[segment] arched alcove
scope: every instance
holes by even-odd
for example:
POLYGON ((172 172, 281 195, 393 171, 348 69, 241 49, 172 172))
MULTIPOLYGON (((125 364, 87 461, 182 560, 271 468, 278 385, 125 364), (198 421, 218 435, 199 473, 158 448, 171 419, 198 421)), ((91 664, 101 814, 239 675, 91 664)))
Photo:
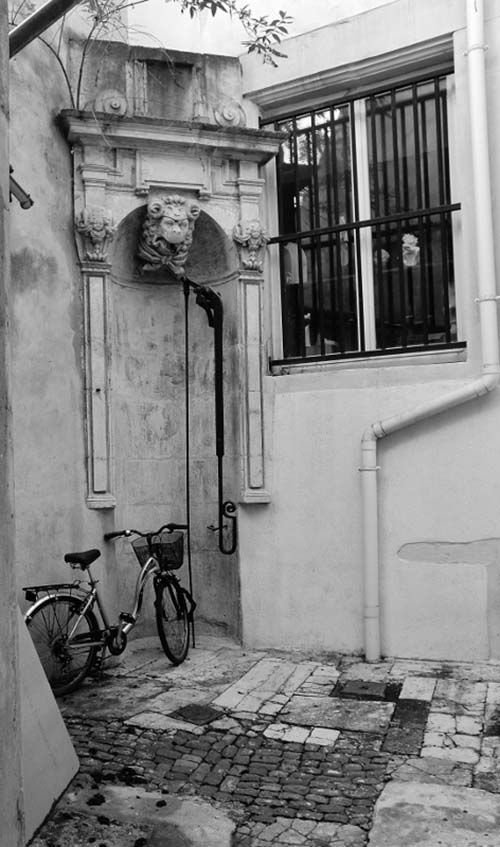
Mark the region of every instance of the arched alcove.
MULTIPOLYGON (((108 291, 109 302, 110 402, 117 525, 151 528, 170 521, 183 523, 186 519, 186 485, 185 301, 182 283, 167 271, 142 272, 135 253, 146 209, 144 205, 130 212, 119 224, 112 251, 108 291)), ((235 634, 239 627, 239 583, 237 569, 218 551, 217 536, 206 527, 217 522, 218 516, 215 443, 213 334, 204 311, 189 297, 189 365, 191 481, 191 514, 194 590, 200 621, 214 623, 235 634)), ((237 454, 236 373, 237 363, 232 329, 237 281, 236 258, 230 239, 208 213, 202 212, 197 220, 186 275, 199 284, 216 285, 222 296, 226 317, 224 370, 226 378, 225 408, 227 453, 237 454)), ((130 550, 127 564, 120 571, 120 608, 127 609, 132 594, 137 565, 130 550)), ((155 631, 149 596, 145 598, 146 613, 138 632, 155 631)), ((180 571, 187 586, 187 565, 180 571)), ((229 481, 233 473, 228 466, 227 475, 229 481)))

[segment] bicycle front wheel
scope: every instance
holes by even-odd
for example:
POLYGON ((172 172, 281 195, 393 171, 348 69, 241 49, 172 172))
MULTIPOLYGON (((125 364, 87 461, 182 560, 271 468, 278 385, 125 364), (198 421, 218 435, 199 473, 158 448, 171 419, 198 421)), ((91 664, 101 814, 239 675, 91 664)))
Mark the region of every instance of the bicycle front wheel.
POLYGON ((158 633, 164 652, 174 665, 179 665, 185 660, 189 647, 189 617, 183 592, 179 584, 172 579, 168 579, 157 586, 156 601, 156 618, 158 633))
POLYGON ((55 695, 63 695, 77 688, 91 669, 97 657, 99 647, 91 643, 99 639, 100 635, 98 624, 94 614, 88 609, 84 615, 80 615, 81 602, 76 598, 62 595, 54 595, 43 600, 32 612, 28 611, 25 620, 40 660, 50 685, 55 695))

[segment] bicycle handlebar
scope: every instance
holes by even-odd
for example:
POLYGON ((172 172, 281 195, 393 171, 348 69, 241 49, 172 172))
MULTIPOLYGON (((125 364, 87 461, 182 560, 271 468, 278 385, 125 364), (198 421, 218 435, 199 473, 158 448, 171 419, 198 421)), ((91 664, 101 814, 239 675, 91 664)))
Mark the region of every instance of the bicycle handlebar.
POLYGON ((162 531, 167 530, 172 533, 175 530, 187 530, 188 528, 187 524, 180 524, 171 522, 161 526, 158 530, 151 532, 144 532, 134 529, 128 529, 106 533, 103 536, 105 541, 109 541, 119 537, 128 537, 133 534, 146 538, 152 536, 159 535, 162 531))

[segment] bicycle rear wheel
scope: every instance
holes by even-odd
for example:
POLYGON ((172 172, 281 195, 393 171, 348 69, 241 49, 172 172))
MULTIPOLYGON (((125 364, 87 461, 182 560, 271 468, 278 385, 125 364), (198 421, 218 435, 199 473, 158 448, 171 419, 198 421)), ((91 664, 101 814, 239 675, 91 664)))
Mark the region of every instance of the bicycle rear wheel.
POLYGON ((100 631, 94 614, 89 609, 79 620, 81 603, 77 598, 57 594, 43 600, 32 612, 28 611, 25 620, 34 644, 50 685, 55 695, 66 694, 78 687, 89 672, 96 660, 99 648, 90 642, 100 639, 100 631), (76 630, 72 631, 77 623, 76 630))
POLYGON ((179 665, 185 660, 189 647, 189 618, 183 591, 179 584, 173 578, 167 578, 157 584, 155 605, 156 611, 156 620, 159 637, 165 654, 174 665, 179 665))

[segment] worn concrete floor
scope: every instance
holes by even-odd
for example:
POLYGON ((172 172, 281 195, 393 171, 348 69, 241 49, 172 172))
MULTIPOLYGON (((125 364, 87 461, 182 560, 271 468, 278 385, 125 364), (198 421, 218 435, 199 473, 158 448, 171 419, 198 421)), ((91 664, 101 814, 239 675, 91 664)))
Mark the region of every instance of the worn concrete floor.
POLYGON ((33 841, 31 847, 235 847, 310 845, 316 847, 491 847, 500 844, 500 663, 468 664, 390 660, 368 665, 354 657, 287 654, 245 650, 227 639, 199 635, 186 663, 176 669, 169 665, 156 638, 133 641, 119 666, 105 668, 101 678, 58 701, 80 759, 81 770, 33 841))

